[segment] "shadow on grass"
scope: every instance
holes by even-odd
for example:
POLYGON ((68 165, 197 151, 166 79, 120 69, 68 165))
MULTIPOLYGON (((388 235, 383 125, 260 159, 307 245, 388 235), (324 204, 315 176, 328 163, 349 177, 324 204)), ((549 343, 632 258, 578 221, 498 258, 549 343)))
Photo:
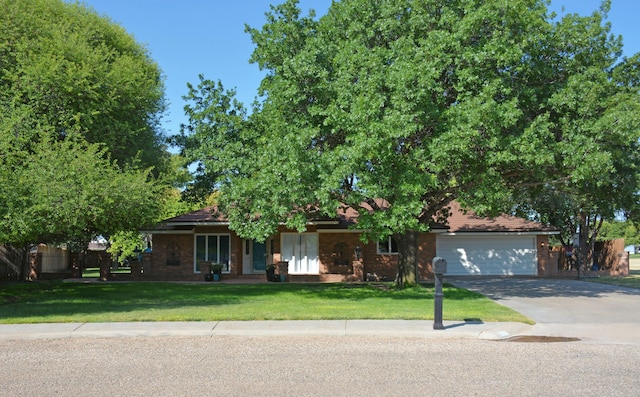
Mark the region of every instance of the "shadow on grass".
MULTIPOLYGON (((367 304, 381 305, 385 302, 400 300, 419 302, 433 299, 433 286, 418 287, 396 290, 388 283, 358 284, 295 284, 284 283, 243 285, 239 284, 190 284, 168 283, 70 283, 55 281, 28 283, 5 283, 0 291, 0 318, 8 320, 29 318, 92 315, 97 316, 110 313, 126 313, 143 311, 180 309, 184 307, 195 308, 213 308, 239 304, 276 305, 281 300, 307 302, 312 308, 314 301, 338 301, 367 302, 367 304)), ((445 284, 444 291, 446 299, 463 301, 485 299, 482 295, 445 284)))

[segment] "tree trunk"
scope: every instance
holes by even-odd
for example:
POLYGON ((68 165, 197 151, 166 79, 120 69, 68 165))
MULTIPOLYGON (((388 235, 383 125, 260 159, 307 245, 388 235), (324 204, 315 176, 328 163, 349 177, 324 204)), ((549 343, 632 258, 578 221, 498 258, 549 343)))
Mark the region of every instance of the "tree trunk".
POLYGON ((396 283, 398 290, 407 286, 412 286, 417 284, 418 247, 418 239, 419 233, 415 231, 408 231, 402 234, 394 234, 393 237, 396 241, 398 248, 398 272, 396 278, 396 283))
POLYGON ((19 278, 20 276, 20 281, 24 281, 28 279, 29 272, 30 266, 30 255, 31 245, 27 244, 22 246, 21 252, 22 256, 20 262, 21 264, 19 278))
POLYGON ((581 276, 581 271, 586 272, 588 266, 589 254, 589 242, 588 244, 589 234, 588 218, 585 213, 581 212, 578 218, 578 237, 577 258, 578 278, 582 277, 581 276))

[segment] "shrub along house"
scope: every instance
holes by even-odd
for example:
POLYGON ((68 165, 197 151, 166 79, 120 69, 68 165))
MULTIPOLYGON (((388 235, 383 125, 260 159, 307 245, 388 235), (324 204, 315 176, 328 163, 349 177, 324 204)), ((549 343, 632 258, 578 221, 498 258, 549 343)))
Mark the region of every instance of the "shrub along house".
MULTIPOLYGON (((228 221, 211 207, 164 220, 146 233, 152 234, 153 250, 144 259, 144 280, 203 280, 202 260, 224 264, 223 279, 265 279, 266 264, 288 262, 288 278, 293 281, 359 281, 369 278, 393 280, 397 269, 397 250, 395 241, 391 237, 384 241, 364 244, 360 241, 361 231, 351 227, 357 223, 357 212, 352 210, 338 211, 335 218, 309 221, 305 233, 299 233, 280 227, 277 233, 263 242, 241 238, 230 229, 228 221)), ((547 237, 558 232, 541 224, 510 216, 491 218, 478 217, 471 212, 462 212, 458 204, 452 203, 448 225, 434 225, 429 233, 423 233, 419 239, 419 279, 432 279, 431 260, 435 255, 447 259, 449 275, 548 275, 557 272, 557 258, 550 256, 547 237)))

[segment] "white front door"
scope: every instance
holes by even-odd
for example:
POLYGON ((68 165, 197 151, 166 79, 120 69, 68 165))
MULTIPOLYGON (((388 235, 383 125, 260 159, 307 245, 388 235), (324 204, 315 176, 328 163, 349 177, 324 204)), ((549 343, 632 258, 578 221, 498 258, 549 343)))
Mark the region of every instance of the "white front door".
POLYGON ((282 260, 289 262, 288 272, 291 274, 319 274, 318 253, 318 233, 283 233, 281 236, 282 260))
POLYGON ((259 273, 263 274, 265 271, 268 259, 267 243, 262 243, 247 239, 243 241, 243 274, 250 274, 259 273))

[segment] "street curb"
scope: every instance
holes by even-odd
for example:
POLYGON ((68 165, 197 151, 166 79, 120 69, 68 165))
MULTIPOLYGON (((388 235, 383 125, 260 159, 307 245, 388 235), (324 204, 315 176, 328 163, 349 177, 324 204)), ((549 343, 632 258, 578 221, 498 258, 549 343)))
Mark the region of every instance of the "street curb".
POLYGON ((515 323, 493 323, 444 321, 445 330, 433 330, 433 321, 427 320, 320 320, 274 321, 260 321, 166 322, 127 322, 105 323, 66 323, 14 324, 0 325, 0 340, 87 338, 173 337, 177 336, 196 337, 241 336, 264 336, 268 337, 287 336, 333 336, 398 337, 456 339, 504 339, 532 329, 530 325, 515 323))

